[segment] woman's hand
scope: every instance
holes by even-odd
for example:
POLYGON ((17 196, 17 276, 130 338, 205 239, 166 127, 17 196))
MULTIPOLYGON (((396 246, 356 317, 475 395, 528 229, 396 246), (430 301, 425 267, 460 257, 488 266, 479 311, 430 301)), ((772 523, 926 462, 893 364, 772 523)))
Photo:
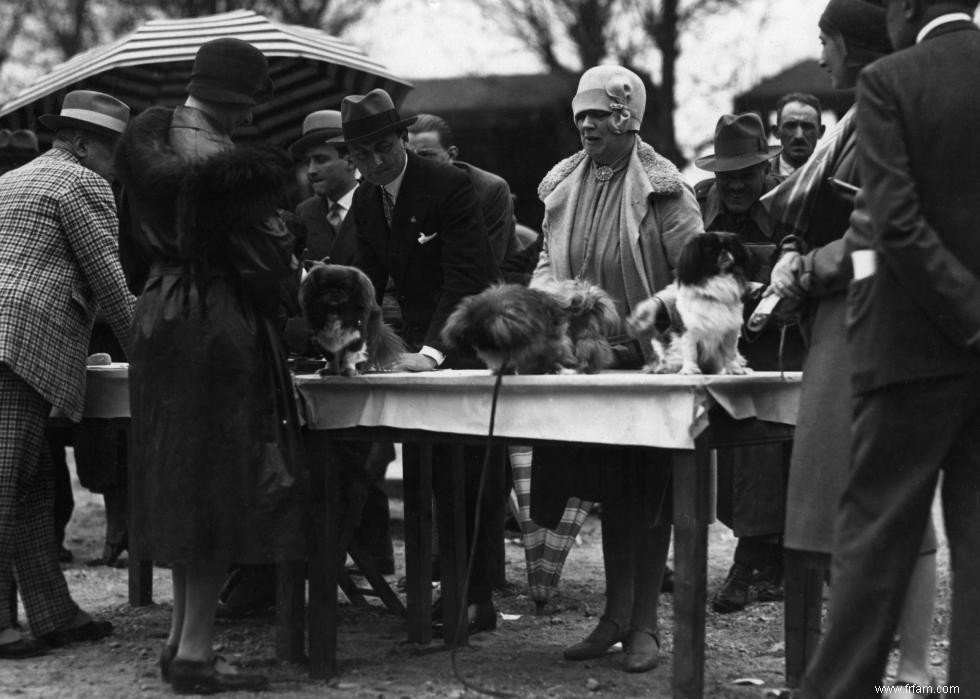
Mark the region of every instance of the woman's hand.
POLYGON ((770 284, 765 295, 775 294, 780 297, 798 301, 803 299, 807 292, 808 283, 806 284, 803 277, 804 269, 802 256, 797 252, 790 251, 780 257, 772 271, 770 284))

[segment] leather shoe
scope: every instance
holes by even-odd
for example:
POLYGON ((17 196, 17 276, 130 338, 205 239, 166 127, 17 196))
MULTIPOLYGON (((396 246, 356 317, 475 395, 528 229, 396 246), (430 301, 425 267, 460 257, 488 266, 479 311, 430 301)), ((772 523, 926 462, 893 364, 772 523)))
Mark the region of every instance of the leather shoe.
POLYGON ((16 641, 0 644, 0 659, 22 659, 40 656, 48 653, 48 645, 40 640, 26 637, 22 637, 16 641))
POLYGON ((633 673, 646 672, 658 667, 660 643, 656 634, 652 632, 634 630, 629 633, 625 642, 626 654, 624 660, 624 671, 633 673))
POLYGON ((608 649, 617 643, 626 640, 627 633, 615 622, 603 616, 596 627, 584 640, 565 649, 562 656, 567 660, 579 661, 598 658, 604 655, 608 649))
POLYGON ((41 639, 51 647, 56 648, 78 642, 96 641, 111 635, 113 628, 112 622, 97 620, 91 620, 79 626, 61 629, 42 635, 41 639))
POLYGON ((193 661, 175 657, 170 666, 170 684, 176 694, 211 694, 228 691, 259 691, 268 687, 268 679, 263 675, 241 674, 218 671, 216 666, 221 656, 214 656, 210 661, 193 661))
MULTIPOLYGON (((484 631, 490 631, 496 629, 497 625, 497 616, 496 611, 492 603, 486 602, 471 604, 468 607, 468 623, 467 630, 469 637, 484 631)), ((445 638, 445 625, 444 621, 433 621, 432 630, 434 638, 445 638)))
POLYGON ((161 651, 158 663, 160 669, 161 677, 165 682, 170 682, 170 668, 177 654, 178 647, 173 645, 165 644, 161 651))
POLYGON ((752 572, 749 567, 736 562, 731 568, 723 585, 718 591, 713 599, 712 606, 715 611, 722 614, 734 612, 744 609, 748 602, 748 591, 752 572))

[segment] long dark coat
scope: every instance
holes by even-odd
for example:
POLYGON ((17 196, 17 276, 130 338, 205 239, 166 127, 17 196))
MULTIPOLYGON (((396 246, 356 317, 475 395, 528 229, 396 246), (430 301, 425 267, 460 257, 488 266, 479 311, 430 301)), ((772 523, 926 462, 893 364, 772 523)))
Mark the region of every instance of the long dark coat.
POLYGON ((270 154, 237 148, 199 110, 153 108, 132 120, 117 149, 116 169, 125 190, 127 216, 121 234, 126 277, 140 292, 132 332, 130 378, 133 447, 131 459, 138 506, 132 516, 140 555, 177 564, 223 556, 240 563, 296 559, 304 554, 298 479, 300 455, 296 406, 276 317, 281 296, 295 298, 297 277, 291 237, 275 214, 283 173, 270 154))

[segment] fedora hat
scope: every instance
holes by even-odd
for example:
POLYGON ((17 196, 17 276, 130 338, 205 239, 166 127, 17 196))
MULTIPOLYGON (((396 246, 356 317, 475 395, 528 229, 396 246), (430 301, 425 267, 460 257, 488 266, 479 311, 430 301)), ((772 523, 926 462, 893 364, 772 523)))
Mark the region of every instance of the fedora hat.
POLYGON ((344 143, 341 113, 336 110, 320 110, 310 113, 303 121, 301 137, 288 147, 290 152, 295 158, 303 155, 305 151, 315 145, 320 145, 329 143, 340 144, 344 143))
POLYGON ((743 169, 767 161, 779 154, 782 150, 782 146, 771 146, 767 143, 763 124, 760 117, 754 113, 735 115, 723 115, 717 123, 714 138, 714 153, 696 159, 695 164, 698 168, 712 172, 727 172, 743 169))
POLYGON ((79 90, 66 93, 59 115, 43 115, 38 118, 42 125, 55 132, 65 128, 78 128, 114 136, 121 134, 125 129, 129 119, 130 109, 126 104, 107 94, 94 91, 79 90))
POLYGON ((39 150, 39 145, 37 137, 33 131, 26 129, 11 130, 7 129, 0 129, 0 157, 21 157, 30 158, 38 154, 39 150))
POLYGON ((380 87, 364 95, 351 95, 344 98, 341 105, 342 124, 344 140, 348 143, 364 140, 391 131, 398 131, 415 122, 418 117, 401 118, 389 94, 380 87))
POLYGON ((187 86, 188 94, 205 101, 253 106, 272 95, 273 85, 268 73, 268 61, 261 51, 247 42, 237 38, 225 37, 203 43, 196 53, 190 81, 187 86))

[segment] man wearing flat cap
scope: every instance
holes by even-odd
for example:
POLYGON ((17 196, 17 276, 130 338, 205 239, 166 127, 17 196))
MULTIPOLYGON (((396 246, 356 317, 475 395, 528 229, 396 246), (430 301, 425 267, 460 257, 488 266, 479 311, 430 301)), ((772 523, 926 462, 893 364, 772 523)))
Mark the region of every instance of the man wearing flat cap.
POLYGON ((112 148, 129 121, 129 107, 107 94, 77 90, 66 95, 59 114, 40 116, 41 124, 55 132, 52 149, 23 166, 0 177, 0 231, 0 400, 0 599, 6 601, 15 571, 34 640, 15 632, 6 603, 0 606, 0 659, 35 656, 50 646, 100 639, 112 632, 110 622, 94 620, 73 602, 57 558, 53 512, 53 468, 43 435, 52 406, 74 421, 81 419, 84 399, 87 348, 97 310, 102 311, 120 342, 126 346, 135 302, 128 292, 119 262, 116 209, 109 183, 113 176, 112 148))
MULTIPOLYGON (((450 355, 439 334, 447 318, 462 298, 482 291, 499 277, 475 190, 466 174, 453 166, 425 159, 407 150, 407 128, 416 117, 401 118, 387 92, 377 88, 366 95, 346 96, 341 105, 343 134, 354 163, 365 179, 354 193, 352 213, 356 222, 355 264, 371 278, 380 304, 390 276, 403 319, 402 335, 414 352, 404 355, 399 368, 408 371, 428 371, 443 367, 455 368, 480 366, 475 357, 450 355)), ((469 598, 469 633, 496 627, 496 618, 491 595, 490 553, 493 545, 487 533, 493 529, 484 522, 477 545, 469 598)), ((483 449, 465 448, 467 511, 473 514, 483 449)), ((495 517, 502 503, 503 488, 489 487, 484 511, 495 517)), ((435 458, 450 458, 449 449, 438 449, 435 458)), ((502 459, 492 459, 494 464, 503 467, 502 459)), ((410 459, 414 450, 405 452, 410 459)))
MULTIPOLYGON (((786 472, 782 445, 766 445, 718 451, 718 518, 733 530, 738 540, 733 563, 725 581, 712 602, 715 612, 724 613, 739 611, 750 602, 749 591, 754 584, 758 601, 782 600, 782 537, 785 515, 786 472)), ((714 173, 716 178, 703 181, 694 187, 707 231, 722 231, 736 233, 752 254, 758 268, 752 280, 768 285, 772 258, 777 242, 769 213, 759 201, 760 197, 779 183, 781 179, 770 172, 770 161, 781 153, 782 146, 768 146, 762 121, 755 113, 721 116, 716 127, 713 153, 695 160, 697 167, 714 173)), ((802 364, 803 344, 797 328, 787 328, 785 342, 781 342, 780 329, 773 324, 751 339, 742 336, 739 348, 754 370, 799 370, 802 364)))

